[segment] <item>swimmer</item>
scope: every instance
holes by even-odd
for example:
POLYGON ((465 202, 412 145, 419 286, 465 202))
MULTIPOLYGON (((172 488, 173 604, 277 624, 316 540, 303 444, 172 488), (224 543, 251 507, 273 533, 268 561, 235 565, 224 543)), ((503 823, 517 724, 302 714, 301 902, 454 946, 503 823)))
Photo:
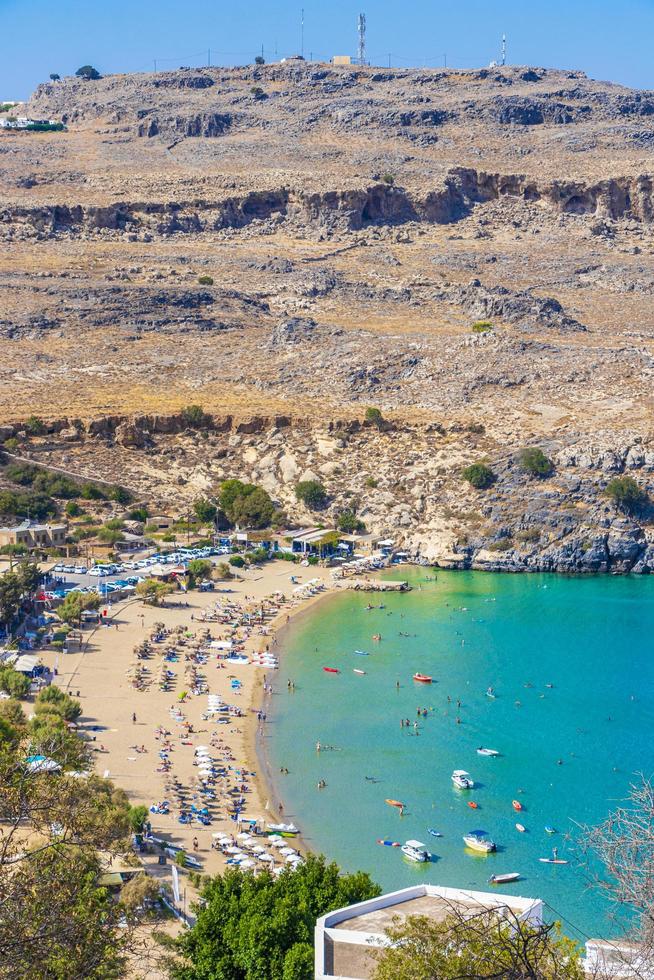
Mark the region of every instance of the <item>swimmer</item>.
POLYGON ((320 741, 317 741, 316 746, 316 751, 319 752, 320 752, 322 747, 320 741))

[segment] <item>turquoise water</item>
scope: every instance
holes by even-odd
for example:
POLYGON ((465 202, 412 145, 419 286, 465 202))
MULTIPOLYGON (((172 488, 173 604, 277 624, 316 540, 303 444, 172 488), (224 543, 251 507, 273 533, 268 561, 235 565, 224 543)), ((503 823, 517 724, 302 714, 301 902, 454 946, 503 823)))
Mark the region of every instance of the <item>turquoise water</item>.
POLYGON ((597 824, 627 792, 635 773, 654 772, 654 657, 654 578, 569 577, 437 572, 437 581, 426 581, 426 571, 401 569, 389 577, 409 579, 415 588, 410 594, 366 595, 349 592, 324 601, 282 637, 282 657, 267 744, 272 771, 287 767, 290 774, 275 776, 286 818, 295 817, 312 849, 323 852, 347 870, 365 869, 387 890, 418 882, 484 889, 491 874, 520 871, 522 880, 501 890, 546 901, 550 917, 564 917, 568 933, 612 935, 617 929, 577 859, 573 840, 579 836, 579 824, 597 824), (397 848, 378 846, 377 838, 422 840, 436 857, 430 865, 408 863, 397 848), (461 835, 473 829, 486 829, 498 845, 498 853, 479 857, 464 848, 461 835), (454 768, 468 769, 477 784, 470 793, 454 790, 450 777, 454 768), (551 855, 553 845, 570 862, 566 867, 541 864, 537 858, 551 855), (400 726, 401 717, 416 721, 418 707, 428 707, 428 717, 419 719, 419 734, 400 726), (411 681, 416 670, 433 676, 435 683, 425 686, 411 681), (501 751, 499 759, 477 756, 480 744, 501 751), (405 816, 384 803, 386 797, 406 802, 405 816), (295 680, 295 694, 286 691, 287 678, 295 680), (369 600, 387 608, 365 611, 369 600), (322 666, 336 666, 342 673, 326 674, 322 666), (523 812, 513 812, 513 799, 523 802, 523 812), (335 749, 316 752, 316 741, 335 749), (441 839, 428 835, 428 827, 441 831, 441 839), (554 837, 544 832, 546 824, 558 829, 554 837), (516 820, 525 825, 527 833, 516 832, 516 820), (485 696, 489 685, 495 689, 496 699, 485 696), (479 802, 475 812, 466 805, 469 799, 479 802))

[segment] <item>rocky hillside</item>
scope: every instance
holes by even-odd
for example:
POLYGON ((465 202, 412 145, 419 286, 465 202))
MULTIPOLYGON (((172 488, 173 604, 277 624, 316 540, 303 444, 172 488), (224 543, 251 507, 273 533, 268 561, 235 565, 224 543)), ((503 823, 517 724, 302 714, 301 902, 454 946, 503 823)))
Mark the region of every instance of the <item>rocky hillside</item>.
POLYGON ((588 79, 580 73, 511 67, 471 71, 347 68, 294 62, 241 69, 204 69, 45 83, 37 89, 26 111, 66 122, 61 133, 0 132, 0 338, 0 420, 20 430, 20 421, 33 413, 62 423, 69 434, 26 449, 112 479, 121 470, 136 484, 167 495, 203 493, 226 474, 262 481, 299 520, 292 487, 302 473, 315 471, 329 488, 334 512, 354 499, 369 528, 394 535, 427 556, 494 567, 647 570, 654 562, 648 507, 629 517, 610 506, 602 491, 613 474, 630 473, 653 494, 654 266, 652 262, 654 95, 588 79), (200 437, 160 422, 197 401, 219 421, 200 437), (528 478, 517 461, 524 445, 541 446, 556 466, 548 479, 528 478), (497 476, 491 488, 476 492, 461 479, 462 466, 486 458, 497 476), (361 426, 365 409, 380 407, 390 427, 361 426))

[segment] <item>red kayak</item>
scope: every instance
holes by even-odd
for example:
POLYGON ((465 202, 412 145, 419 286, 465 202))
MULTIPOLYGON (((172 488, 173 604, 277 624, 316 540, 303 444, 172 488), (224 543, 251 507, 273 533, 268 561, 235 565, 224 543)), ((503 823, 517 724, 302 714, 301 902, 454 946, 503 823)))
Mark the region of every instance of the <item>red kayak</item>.
POLYGON ((477 809, 478 807, 478 803, 473 801, 469 801, 468 804, 469 807, 473 809, 477 809))
POLYGON ((413 676, 413 680, 417 682, 424 683, 432 683, 432 677, 428 675, 425 675, 421 673, 415 673, 413 676))
POLYGON ((323 667, 323 671, 325 672, 337 674, 340 673, 340 670, 336 668, 330 667, 323 667))
POLYGON ((521 811, 523 808, 522 804, 518 801, 513 799, 512 804, 513 808, 517 811, 521 811))

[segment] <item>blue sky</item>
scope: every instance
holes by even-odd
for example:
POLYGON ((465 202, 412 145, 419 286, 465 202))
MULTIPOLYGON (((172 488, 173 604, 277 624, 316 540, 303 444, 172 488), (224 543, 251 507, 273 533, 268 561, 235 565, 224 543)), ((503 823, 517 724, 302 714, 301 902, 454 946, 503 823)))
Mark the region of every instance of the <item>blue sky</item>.
MULTIPOLYGON (((654 88, 654 61, 650 53, 654 39, 654 0, 585 0, 548 0, 469 0, 463 2, 364 0, 322 2, 304 0, 304 55, 326 60, 333 54, 356 54, 356 16, 361 9, 366 13, 368 57, 374 63, 400 66, 441 64, 446 53, 448 66, 479 67, 498 55, 501 33, 507 32, 509 63, 582 69, 593 77, 645 88, 654 88)), ((152 70, 155 57, 160 68, 207 64, 207 48, 211 48, 211 62, 230 65, 250 62, 263 46, 266 59, 300 51, 300 1, 225 3, 213 0, 0 0, 0 36, 3 40, 0 62, 0 98, 24 98, 52 72, 71 74, 82 64, 91 63, 104 73, 152 70)))

